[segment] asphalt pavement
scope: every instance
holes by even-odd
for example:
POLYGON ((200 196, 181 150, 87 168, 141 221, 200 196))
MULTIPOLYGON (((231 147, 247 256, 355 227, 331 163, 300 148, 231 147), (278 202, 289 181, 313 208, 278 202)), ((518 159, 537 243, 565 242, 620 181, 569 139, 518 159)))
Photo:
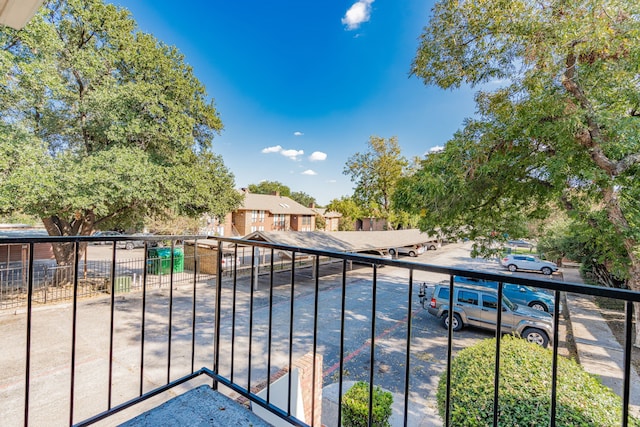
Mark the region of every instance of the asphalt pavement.
MULTIPOLYGON (((408 319, 413 320, 410 341, 410 391, 409 408, 411 426, 438 426, 442 424, 437 413, 435 390, 439 377, 446 367, 446 331, 438 320, 421 307, 415 294, 410 306, 407 297, 408 271, 387 267, 379 269, 375 331, 371 327, 371 269, 361 267, 348 274, 345 324, 340 318, 342 295, 340 268, 320 280, 319 312, 313 316, 314 295, 312 278, 302 271, 294 289, 287 285, 289 275, 280 275, 270 296, 268 279, 263 277, 254 291, 247 278, 240 280, 235 290, 227 283, 223 296, 222 337, 223 355, 222 372, 233 375, 238 383, 266 377, 267 338, 271 335, 273 346, 271 355, 273 366, 284 366, 288 361, 290 325, 295 325, 291 347, 295 357, 305 354, 313 346, 313 337, 306 332, 313 328, 313 317, 319 317, 317 344, 324 357, 323 386, 329 391, 337 382, 341 361, 344 381, 368 380, 372 371, 375 383, 394 393, 395 414, 404 412, 404 381, 408 319), (370 346, 372 339, 375 343, 375 366, 370 366, 370 346), (254 350, 248 366, 249 341, 254 350), (345 341, 342 353, 340 347, 341 330, 345 341), (295 307, 289 302, 292 293, 295 297, 295 307), (231 308, 235 299, 236 316, 231 308), (273 326, 271 334, 268 328, 270 321, 273 326)), ((195 339, 195 368, 211 365, 212 356, 214 291, 212 281, 201 283, 197 290, 196 321, 199 329, 194 338, 190 334, 193 293, 188 287, 154 289, 148 294, 144 357, 143 389, 147 391, 163 383, 167 376, 175 378, 188 373, 191 343, 195 339), (172 313, 172 348, 167 343, 168 317, 172 313), (175 300, 169 302, 170 292, 175 300)), ((68 425, 70 373, 69 359, 72 337, 72 305, 41 306, 34 310, 31 355, 30 425, 68 425)), ((109 369, 109 297, 79 302, 75 380, 76 388, 75 422, 106 409, 107 389, 103 384, 109 369)), ((580 361, 587 371, 598 375, 615 391, 621 390, 621 348, 589 299, 568 297, 568 304, 580 361)), ((112 404, 118 404, 138 394, 141 351, 140 345, 141 293, 117 295, 114 325, 116 340, 113 352, 113 377, 112 404)), ((2 425, 22 425, 23 418, 25 357, 25 310, 0 313, 0 330, 4 351, 0 353, 0 392, 2 425)), ((479 269, 496 268, 492 263, 469 258, 468 245, 456 244, 406 260, 479 269)), ((454 352, 495 334, 489 331, 467 328, 455 334, 454 352)), ((433 273, 415 272, 414 283, 437 283, 447 277, 433 273)), ((638 407, 640 382, 634 372, 631 400, 634 410, 638 407)), ((575 278, 565 269, 565 280, 575 282, 575 278)))

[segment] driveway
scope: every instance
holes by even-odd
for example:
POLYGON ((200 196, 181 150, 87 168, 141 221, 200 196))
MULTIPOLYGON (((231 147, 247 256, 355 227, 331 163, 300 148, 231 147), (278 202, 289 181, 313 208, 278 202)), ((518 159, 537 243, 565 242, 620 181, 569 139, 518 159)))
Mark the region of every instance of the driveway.
MULTIPOLYGON (((313 350, 314 340, 323 357, 323 385, 328 386, 339 381, 341 365, 343 381, 369 380, 372 371, 374 382, 404 399, 407 347, 409 351, 409 411, 417 416, 416 425, 441 425, 434 402, 438 380, 445 367, 447 338, 446 331, 439 321, 420 306, 417 296, 419 282, 435 283, 446 278, 434 273, 415 272, 413 297, 408 299, 408 272, 391 267, 378 268, 377 289, 373 291, 371 267, 359 267, 349 272, 344 296, 345 316, 340 315, 343 296, 339 263, 334 272, 326 271, 319 280, 318 310, 315 314, 315 288, 307 270, 299 270, 292 292, 288 273, 282 273, 270 293, 268 276, 261 276, 257 290, 252 291, 248 278, 240 278, 234 288, 231 280, 224 280, 221 319, 221 373, 231 376, 240 384, 255 384, 267 378, 267 359, 271 360, 272 371, 287 366, 290 346, 295 358, 313 350), (375 346, 375 365, 370 367, 372 342, 375 346), (318 322, 317 335, 313 334, 315 318, 318 322), (411 335, 407 340, 409 320, 412 326, 411 335), (269 353, 269 336, 273 344, 269 353), (375 330, 370 326, 375 317, 375 330), (376 301, 374 317, 372 302, 376 301)), ((190 373, 191 345, 195 348, 194 367, 210 366, 213 359, 214 280, 199 282, 195 304, 193 289, 183 284, 148 291, 145 306, 144 353, 141 347, 142 298, 140 292, 118 294, 115 298, 112 407, 138 395, 140 377, 145 391, 190 373), (196 325, 196 335, 191 334, 193 321, 196 325), (171 341, 167 339, 171 317, 171 341), (139 371, 144 356, 144 372, 139 371), (195 319, 190 313, 195 305, 195 319)), ((30 389, 30 420, 32 425, 68 425, 73 309, 70 304, 34 308, 32 319, 30 389)), ((74 422, 106 409, 108 392, 109 359, 110 297, 79 301, 77 312, 74 422)), ((0 353, 0 395, 3 425, 22 425, 24 410, 25 341, 26 314, 20 311, 0 314, 0 330, 4 351, 0 353)), ((493 263, 470 259, 468 245, 453 244, 424 254, 412 261, 469 268, 492 268, 493 263)), ((494 335, 489 331, 467 328, 454 334, 454 352, 494 335)), ((111 257, 111 248, 90 247, 89 257, 111 257)), ((117 256, 136 255, 140 248, 131 251, 117 250, 117 256)))

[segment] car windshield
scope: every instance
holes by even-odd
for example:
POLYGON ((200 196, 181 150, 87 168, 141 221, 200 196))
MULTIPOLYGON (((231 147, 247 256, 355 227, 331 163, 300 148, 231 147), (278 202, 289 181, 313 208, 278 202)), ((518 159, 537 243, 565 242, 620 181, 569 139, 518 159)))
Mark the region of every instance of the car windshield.
POLYGON ((515 311, 517 309, 518 305, 512 302, 507 298, 503 296, 503 302, 511 311, 515 311))

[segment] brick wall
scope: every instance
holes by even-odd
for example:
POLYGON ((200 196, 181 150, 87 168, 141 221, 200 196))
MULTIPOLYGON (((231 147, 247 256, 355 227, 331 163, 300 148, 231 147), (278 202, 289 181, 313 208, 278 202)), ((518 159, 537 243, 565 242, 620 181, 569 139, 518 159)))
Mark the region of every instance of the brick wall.
MULTIPOLYGON (((321 427, 322 403, 322 366, 323 360, 322 355, 318 354, 315 357, 316 364, 315 369, 315 390, 313 387, 314 384, 313 353, 310 352, 302 357, 294 361, 292 368, 299 370, 299 374, 304 411, 305 418, 305 422, 313 427, 321 427)), ((287 366, 270 376, 270 384, 281 378, 289 372, 287 366)), ((251 393, 256 394, 266 387, 266 383, 264 382, 252 387, 251 388, 251 393)), ((242 397, 235 400, 242 404, 248 405, 248 400, 242 397)))
POLYGON ((314 359, 313 354, 310 352, 301 358, 295 361, 293 365, 300 370, 300 380, 303 398, 303 402, 306 422, 312 426, 317 427, 321 427, 322 401, 322 355, 316 353, 315 360, 315 396, 313 392, 314 390, 313 363, 314 359), (312 407, 313 409, 313 418, 312 415, 312 407))

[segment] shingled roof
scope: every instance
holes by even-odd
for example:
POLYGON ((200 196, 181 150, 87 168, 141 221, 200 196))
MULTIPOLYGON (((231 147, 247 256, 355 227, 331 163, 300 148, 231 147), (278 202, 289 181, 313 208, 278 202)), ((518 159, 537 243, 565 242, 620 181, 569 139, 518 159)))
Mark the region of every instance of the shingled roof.
POLYGON ((325 218, 338 218, 342 217, 342 214, 338 212, 334 211, 329 211, 328 212, 326 208, 320 208, 316 207, 314 208, 310 208, 319 215, 324 217, 325 218))
POLYGON ((244 200, 242 205, 238 210, 265 210, 271 212, 272 214, 307 215, 315 216, 315 212, 311 209, 304 206, 293 200, 288 197, 276 195, 252 194, 254 193, 244 192, 244 200))

